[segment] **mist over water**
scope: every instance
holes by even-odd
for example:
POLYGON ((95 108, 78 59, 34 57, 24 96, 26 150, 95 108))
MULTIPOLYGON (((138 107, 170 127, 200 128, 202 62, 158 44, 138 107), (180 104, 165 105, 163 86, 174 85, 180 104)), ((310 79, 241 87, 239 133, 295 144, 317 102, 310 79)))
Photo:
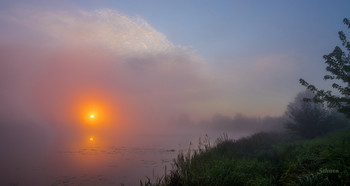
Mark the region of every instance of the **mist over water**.
POLYGON ((217 86, 208 73, 201 58, 188 48, 174 45, 141 18, 132 18, 108 9, 94 11, 58 12, 37 11, 19 8, 12 11, 9 15, 1 17, 1 22, 9 27, 0 30, 0 56, 1 60, 0 77, 0 119, 1 184, 40 185, 73 183, 86 185, 98 183, 109 184, 136 184, 146 176, 163 175, 165 165, 169 172, 172 159, 176 157, 179 150, 187 149, 191 141, 195 145, 199 137, 209 136, 213 145, 216 138, 225 133, 235 139, 260 131, 280 130, 280 118, 252 118, 239 115, 234 117, 222 115, 206 116, 202 113, 216 113, 209 107, 204 109, 200 101, 214 98, 217 86), (91 113, 97 116, 93 119, 89 118, 91 113))
MULTIPOLYGON (((55 184, 59 185, 64 183, 90 185, 98 184, 109 185, 124 183, 133 185, 138 184, 140 179, 146 179, 146 176, 153 179, 157 176, 163 175, 165 171, 169 172, 171 168, 171 163, 180 151, 185 151, 189 148, 197 148, 199 137, 203 140, 205 137, 203 132, 207 132, 213 145, 216 138, 223 134, 223 131, 218 131, 202 129, 195 130, 190 128, 183 128, 183 132, 176 131, 172 134, 145 134, 141 135, 131 134, 130 138, 134 138, 133 140, 125 141, 119 141, 117 136, 113 138, 96 137, 92 143, 87 138, 83 139, 76 138, 64 139, 65 136, 74 135, 70 132, 59 134, 51 129, 32 124, 28 124, 8 123, 8 125, 1 125, 0 141, 1 147, 1 184, 15 183, 23 183, 31 185, 46 185, 55 184), (108 143, 103 141, 108 139, 108 143)), ((241 131, 236 133, 232 131, 229 133, 230 137, 237 138, 250 134, 247 132, 241 131)))
POLYGON ((138 184, 140 179, 146 179, 146 176, 154 180, 156 176, 164 175, 165 171, 169 173, 173 159, 176 158, 179 152, 186 152, 189 148, 196 149, 199 143, 199 137, 202 141, 209 137, 211 145, 214 145, 216 139, 226 133, 230 138, 237 139, 253 133, 253 131, 236 128, 236 130, 223 127, 214 129, 209 125, 205 127, 192 125, 193 126, 182 127, 181 130, 173 130, 173 133, 157 133, 151 134, 133 133, 129 135, 132 140, 123 140, 129 138, 121 138, 117 136, 109 137, 104 136, 102 132, 100 137, 95 137, 93 142, 87 140, 89 138, 70 137, 75 132, 69 131, 65 132, 51 131, 55 129, 34 124, 7 123, 6 125, 1 125, 0 142, 2 155, 0 161, 2 162, 1 173, 1 184, 8 184, 25 183, 30 185, 73 184, 93 185, 99 184, 105 185, 122 184, 133 185, 138 184))

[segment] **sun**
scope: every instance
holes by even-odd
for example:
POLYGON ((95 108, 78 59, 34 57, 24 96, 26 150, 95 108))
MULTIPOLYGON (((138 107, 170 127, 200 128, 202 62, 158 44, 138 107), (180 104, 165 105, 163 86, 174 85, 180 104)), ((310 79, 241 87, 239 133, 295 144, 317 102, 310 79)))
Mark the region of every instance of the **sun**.
POLYGON ((95 118, 95 116, 96 115, 92 114, 89 116, 91 119, 95 118))
POLYGON ((92 137, 89 138, 90 141, 94 141, 94 138, 92 137))

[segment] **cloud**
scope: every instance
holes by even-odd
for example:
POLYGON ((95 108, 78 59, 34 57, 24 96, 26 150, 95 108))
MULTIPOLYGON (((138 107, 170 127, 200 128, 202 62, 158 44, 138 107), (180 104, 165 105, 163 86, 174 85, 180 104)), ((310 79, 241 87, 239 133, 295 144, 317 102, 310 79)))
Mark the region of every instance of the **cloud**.
POLYGON ((66 135, 73 136, 78 133, 82 135, 91 131, 83 126, 81 118, 77 117, 77 110, 81 109, 81 105, 94 104, 105 108, 110 116, 107 124, 96 131, 116 136, 153 132, 168 131, 171 120, 188 111, 188 103, 198 100, 198 95, 203 95, 203 90, 207 90, 211 83, 204 72, 201 59, 192 51, 182 46, 175 46, 163 35, 150 26, 146 21, 138 17, 130 17, 109 9, 104 9, 93 11, 72 11, 68 12, 52 11, 34 11, 30 9, 21 9, 1 17, 1 23, 9 26, 1 32, 0 40, 5 41, 0 47, 0 54, 2 61, 1 79, 0 88, 5 91, 0 95, 1 102, 5 103, 0 111, 0 115, 6 116, 7 120, 32 121, 39 124, 52 126, 66 135))
POLYGON ((120 55, 127 55, 131 56, 145 54, 145 55, 156 54, 173 51, 182 48, 179 46, 174 46, 171 42, 166 39, 165 35, 157 31, 146 22, 146 21, 139 17, 129 17, 119 12, 108 9, 101 9, 91 12, 81 10, 74 12, 50 11, 42 11, 34 12, 27 10, 23 10, 17 11, 15 15, 8 17, 12 21, 24 25, 29 28, 36 30, 55 39, 59 42, 66 42, 70 44, 88 44, 99 45, 102 47, 106 47, 120 55))
POLYGON ((0 115, 4 120, 16 123, 30 122, 53 127, 56 133, 77 138, 94 132, 84 124, 81 113, 85 105, 94 105, 105 112, 104 124, 93 131, 105 136, 116 136, 130 140, 143 133, 149 134, 182 132, 189 126, 178 122, 184 114, 189 121, 211 120, 213 114, 224 115, 235 122, 230 116, 241 111, 249 116, 271 114, 277 115, 284 112, 284 103, 289 95, 280 95, 279 88, 282 84, 278 85, 281 76, 292 73, 289 57, 283 55, 257 56, 241 59, 232 59, 228 66, 209 65, 191 50, 183 46, 174 45, 162 34, 140 17, 131 17, 110 9, 103 9, 92 11, 77 10, 63 11, 53 10, 47 11, 30 8, 17 8, 0 17, 0 23, 5 26, 0 29, 0 54, 2 67, 0 71, 0 86, 1 90, 0 99, 3 104, 0 108, 0 115))

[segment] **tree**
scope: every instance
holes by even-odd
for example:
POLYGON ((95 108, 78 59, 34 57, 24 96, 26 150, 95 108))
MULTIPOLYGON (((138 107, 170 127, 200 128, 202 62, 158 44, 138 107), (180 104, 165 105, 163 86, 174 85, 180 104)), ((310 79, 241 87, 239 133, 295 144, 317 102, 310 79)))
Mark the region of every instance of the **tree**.
POLYGON ((312 138, 323 135, 329 132, 349 126, 349 121, 343 114, 338 112, 336 109, 327 107, 322 103, 309 101, 304 101, 304 99, 311 99, 316 96, 312 91, 308 90, 299 93, 295 98, 294 101, 287 106, 286 116, 288 117, 286 122, 284 126, 294 134, 306 138, 312 138))
MULTIPOLYGON (((330 74, 326 74, 323 79, 332 81, 332 88, 336 90, 336 94, 330 90, 324 90, 316 88, 315 86, 308 83, 303 79, 299 80, 302 85, 306 86, 308 90, 312 91, 315 95, 312 100, 316 102, 323 102, 327 103, 327 106, 333 108, 337 108, 339 112, 343 113, 350 119, 350 60, 350 43, 347 38, 343 31, 338 31, 339 37, 342 42, 342 47, 336 46, 334 50, 330 54, 322 56, 324 59, 327 66, 326 69, 330 74)), ((346 17, 343 21, 346 26, 350 29, 350 21, 346 17)), ((306 101, 310 101, 311 99, 305 99, 306 101)))
POLYGON ((307 102, 304 101, 305 98, 310 99, 315 96, 311 91, 307 90, 299 93, 295 98, 294 102, 290 103, 287 108, 286 114, 288 118, 287 122, 285 123, 285 127, 290 130, 294 134, 306 138, 313 138, 317 136, 323 135, 329 131, 334 127, 333 118, 334 120, 332 109, 326 108, 323 103, 307 102))

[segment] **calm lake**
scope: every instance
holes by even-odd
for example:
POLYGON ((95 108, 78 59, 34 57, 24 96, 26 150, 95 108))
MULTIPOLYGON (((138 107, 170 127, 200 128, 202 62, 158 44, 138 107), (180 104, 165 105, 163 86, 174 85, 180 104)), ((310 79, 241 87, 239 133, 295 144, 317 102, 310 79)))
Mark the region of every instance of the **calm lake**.
POLYGON ((129 185, 138 185, 140 179, 146 179, 146 176, 152 179, 157 175, 163 175, 167 166, 168 173, 171 166, 170 164, 173 158, 177 157, 178 151, 173 149, 151 148, 123 147, 110 146, 106 147, 87 147, 79 149, 59 149, 38 155, 42 157, 27 157, 23 154, 14 161, 10 161, 4 162, 1 169, 2 179, 1 185, 118 185, 122 184, 129 185))
MULTIPOLYGON (((149 178, 153 180, 158 176, 163 176, 165 172, 169 173, 171 169, 171 164, 180 151, 187 152, 190 144, 192 149, 197 148, 199 137, 204 140, 206 133, 197 131, 193 133, 179 132, 172 135, 168 134, 154 134, 150 136, 139 136, 138 140, 131 144, 129 140, 119 141, 118 145, 109 144, 107 145, 97 140, 102 139, 102 135, 98 138, 90 142, 88 137, 83 143, 78 143, 73 145, 71 140, 52 140, 45 132, 41 131, 37 128, 23 127, 11 128, 2 127, 0 138, 1 152, 0 160, 1 164, 0 169, 0 185, 110 185, 139 185, 140 181, 149 178)), ((224 133, 222 131, 209 133, 211 145, 215 143, 215 139, 224 133)), ((229 138, 238 138, 248 134, 241 132, 229 134, 229 138)))

